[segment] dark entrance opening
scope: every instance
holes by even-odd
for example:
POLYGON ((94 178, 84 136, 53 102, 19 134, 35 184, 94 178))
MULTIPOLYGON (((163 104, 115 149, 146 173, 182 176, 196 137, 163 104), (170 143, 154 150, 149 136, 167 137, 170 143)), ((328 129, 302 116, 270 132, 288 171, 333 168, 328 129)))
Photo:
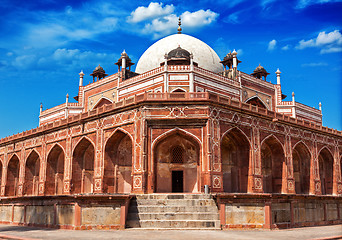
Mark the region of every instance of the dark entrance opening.
POLYGON ((176 192, 175 193, 179 192, 183 192, 183 171, 172 171, 172 192, 176 192))

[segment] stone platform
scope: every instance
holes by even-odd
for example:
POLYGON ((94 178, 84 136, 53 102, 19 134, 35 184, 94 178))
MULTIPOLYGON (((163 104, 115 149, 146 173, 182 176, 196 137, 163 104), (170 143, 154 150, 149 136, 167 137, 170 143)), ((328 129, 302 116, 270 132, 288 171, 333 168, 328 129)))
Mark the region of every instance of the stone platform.
POLYGON ((279 194, 234 194, 230 193, 210 194, 166 194, 142 194, 136 195, 114 194, 84 194, 49 196, 5 197, 0 199, 0 224, 5 224, 44 227, 52 228, 82 230, 101 229, 189 229, 231 229, 258 228, 269 229, 288 228, 342 224, 342 196, 322 196, 279 194))

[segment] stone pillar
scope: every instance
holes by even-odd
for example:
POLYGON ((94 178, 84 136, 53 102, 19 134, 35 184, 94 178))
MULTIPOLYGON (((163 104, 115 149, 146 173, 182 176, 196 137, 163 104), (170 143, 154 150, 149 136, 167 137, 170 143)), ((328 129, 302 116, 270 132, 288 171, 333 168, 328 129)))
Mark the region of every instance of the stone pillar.
POLYGON ((47 161, 47 155, 46 153, 47 149, 46 142, 44 137, 42 137, 42 149, 40 163, 39 179, 38 188, 38 195, 42 196, 45 192, 46 175, 47 161))
POLYGON ((333 195, 337 195, 342 194, 342 186, 341 179, 340 162, 340 158, 338 146, 336 143, 334 152, 333 175, 333 195))
POLYGON ((194 72, 193 74, 194 68, 193 60, 193 56, 191 53, 190 58, 190 68, 189 83, 189 92, 194 92, 194 72))
POLYGON ((1 196, 5 196, 5 190, 7 179, 7 167, 8 159, 7 148, 6 146, 5 150, 2 168, 2 173, 1 177, 2 175, 1 184, 1 194, 0 194, 1 196))
MULTIPOLYGON (((208 156, 209 170, 211 174, 211 183, 207 185, 211 186, 211 192, 223 192, 223 178, 222 167, 220 147, 221 145, 221 140, 220 125, 218 113, 215 109, 210 109, 209 117, 210 117, 207 123, 208 134, 207 132, 207 145, 208 149, 207 150, 208 156)), ((205 184, 201 185, 201 189, 205 184)))
POLYGON ((279 67, 276 72, 275 71, 277 78, 277 85, 280 85, 281 84, 280 77, 281 71, 280 73, 279 67))
POLYGON ((256 126, 259 124, 255 124, 252 128, 251 146, 250 153, 249 169, 248 180, 248 192, 251 193, 263 193, 263 179, 261 161, 261 154, 260 135, 260 131, 258 127, 256 126))
POLYGON ((132 192, 135 193, 144 193, 146 190, 146 179, 144 167, 144 161, 146 161, 146 153, 144 154, 145 143, 144 142, 144 137, 146 125, 145 123, 144 114, 143 110, 138 110, 136 115, 136 119, 134 125, 135 133, 134 131, 133 142, 133 154, 132 179, 132 192))
POLYGON ((72 137, 69 135, 66 139, 65 159, 64 170, 64 183, 63 190, 64 194, 70 194, 71 190, 71 186, 70 184, 71 180, 72 162, 72 137))
POLYGON ((321 184, 319 172, 318 152, 317 146, 317 142, 315 140, 312 145, 311 153, 311 160, 310 167, 311 165, 310 174, 310 194, 316 195, 320 195, 321 193, 321 184))
POLYGON ((16 196, 21 196, 23 195, 23 191, 25 180, 25 159, 26 157, 25 150, 23 147, 20 152, 19 167, 19 177, 18 185, 16 191, 17 191, 16 196))
POLYGON ((94 188, 93 188, 95 193, 102 193, 103 191, 103 172, 104 156, 102 149, 103 149, 103 143, 104 133, 102 128, 98 129, 97 128, 96 135, 95 151, 94 162, 95 166, 94 167, 94 180, 93 185, 94 183, 94 188))
POLYGON ((79 74, 80 78, 79 79, 79 87, 82 87, 83 85, 83 78, 85 74, 84 75, 83 70, 81 70, 81 72, 79 74))
POLYGON ((286 135, 285 140, 285 147, 284 151, 285 159, 285 163, 283 164, 282 179, 282 193, 293 194, 295 194, 295 181, 293 171, 293 161, 292 148, 291 139, 290 135, 286 135))

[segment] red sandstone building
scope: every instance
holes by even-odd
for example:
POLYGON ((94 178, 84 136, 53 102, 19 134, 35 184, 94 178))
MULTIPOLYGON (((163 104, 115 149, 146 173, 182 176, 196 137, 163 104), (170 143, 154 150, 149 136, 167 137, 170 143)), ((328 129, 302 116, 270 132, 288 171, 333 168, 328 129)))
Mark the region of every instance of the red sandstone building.
POLYGON ((341 175, 342 153, 342 133, 322 126, 322 109, 316 109, 297 102, 292 93, 292 101, 282 101, 286 96, 282 93, 280 71, 276 70, 276 85, 265 79, 269 74, 262 66, 258 66, 251 75, 238 70, 237 52, 229 53, 222 61, 207 44, 186 34, 175 34, 160 40, 147 49, 137 64, 135 72, 131 71, 132 61, 124 51, 117 63, 118 73, 108 76, 102 67, 98 66, 91 75, 94 81, 86 86, 83 82, 84 72, 79 73, 79 92, 75 103, 69 102, 68 95, 64 104, 43 111, 41 106, 39 127, 0 140, 1 189, 0 210, 0 222, 7 223, 37 225, 78 229, 101 228, 125 228, 130 199, 135 199, 135 195, 158 193, 203 193, 207 184, 218 208, 220 227, 292 227, 342 223, 342 182, 341 175))

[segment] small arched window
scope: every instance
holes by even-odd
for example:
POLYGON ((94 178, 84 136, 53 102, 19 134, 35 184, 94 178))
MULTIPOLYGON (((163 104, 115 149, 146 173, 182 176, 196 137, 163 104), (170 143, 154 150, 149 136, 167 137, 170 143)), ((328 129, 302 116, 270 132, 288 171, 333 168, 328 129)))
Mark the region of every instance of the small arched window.
POLYGON ((184 161, 184 149, 180 146, 174 146, 176 147, 172 148, 171 155, 172 159, 172 163, 183 163, 184 161))

